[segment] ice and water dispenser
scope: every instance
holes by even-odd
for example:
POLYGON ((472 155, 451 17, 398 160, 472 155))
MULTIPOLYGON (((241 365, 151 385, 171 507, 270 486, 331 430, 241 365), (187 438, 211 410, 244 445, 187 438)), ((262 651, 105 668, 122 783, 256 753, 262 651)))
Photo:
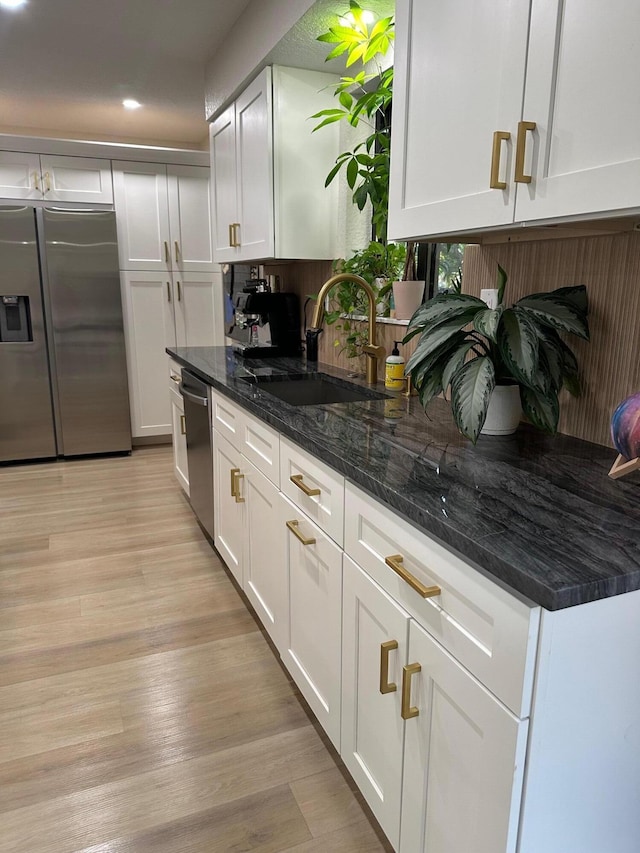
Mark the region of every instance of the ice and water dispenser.
POLYGON ((33 342, 28 296, 12 295, 0 296, 0 343, 33 342))

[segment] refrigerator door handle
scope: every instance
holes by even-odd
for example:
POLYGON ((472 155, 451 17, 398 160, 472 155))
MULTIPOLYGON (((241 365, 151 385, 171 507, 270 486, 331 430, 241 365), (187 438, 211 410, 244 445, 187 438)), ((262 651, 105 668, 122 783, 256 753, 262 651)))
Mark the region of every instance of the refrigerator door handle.
POLYGON ((184 387, 184 383, 182 381, 179 386, 179 390, 182 396, 189 399, 198 405, 206 407, 208 404, 207 398, 193 393, 189 391, 184 387))

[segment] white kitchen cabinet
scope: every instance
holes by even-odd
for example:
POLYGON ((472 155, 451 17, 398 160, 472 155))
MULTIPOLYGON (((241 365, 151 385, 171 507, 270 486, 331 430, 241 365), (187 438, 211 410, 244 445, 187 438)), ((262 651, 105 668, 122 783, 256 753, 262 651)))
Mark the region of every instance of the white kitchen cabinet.
POLYGON ((174 475, 188 497, 189 495, 189 482, 185 419, 184 412, 184 400, 178 389, 181 378, 181 368, 174 362, 170 361, 169 376, 169 393, 172 417, 172 436, 174 471, 174 475))
POLYGON ((212 122, 210 132, 215 245, 214 258, 220 262, 248 261, 272 258, 333 259, 336 242, 337 184, 325 189, 324 182, 338 154, 338 128, 330 125, 317 134, 312 133, 311 114, 332 106, 336 77, 320 72, 274 66, 263 70, 230 107, 212 122))
POLYGON ((283 661, 315 715, 336 748, 340 750, 341 710, 341 665, 342 551, 321 529, 283 495, 281 495, 278 534, 285 537, 283 585, 285 593, 283 608, 281 653, 283 661))
POLYGON ((111 165, 109 160, 68 156, 41 155, 28 153, 1 151, 0 156, 0 197, 5 198, 54 201, 83 202, 98 204, 111 204, 113 200, 111 165))
POLYGON ((196 166, 166 166, 161 164, 113 161, 114 192, 121 270, 132 270, 194 272, 209 272, 213 271, 209 185, 209 169, 196 166))
POLYGON ((634 44, 640 25, 640 8, 626 0, 617 0, 612 6, 556 0, 477 0, 471 8, 461 0, 438 0, 427 5, 411 0, 398 0, 389 217, 389 235, 391 239, 420 238, 556 219, 595 218, 640 208, 640 117, 621 93, 640 73, 640 56, 634 44), (453 34, 456 52, 446 49, 453 34))
POLYGON ((475 853, 515 853, 524 766, 528 721, 518 719, 491 694, 420 626, 410 620, 408 661, 402 676, 403 710, 406 720, 400 842, 400 853, 459 853, 466 850, 475 853))
POLYGON ((220 274, 190 273, 183 276, 179 273, 137 272, 123 271, 121 275, 124 319, 132 419, 132 437, 163 435, 172 433, 172 417, 170 401, 166 386, 166 363, 165 348, 175 346, 206 346, 215 344, 214 315, 214 288, 211 278, 220 274))
POLYGON ((359 567, 349 557, 344 556, 343 599, 342 682, 343 686, 341 756, 394 848, 398 849, 399 838, 404 736, 404 722, 401 716, 401 685, 403 668, 407 659, 409 615, 359 567))
POLYGON ((243 587, 243 546, 245 535, 245 521, 242 476, 242 458, 239 451, 221 435, 214 431, 213 442, 214 488, 214 543, 217 550, 239 585, 243 587))

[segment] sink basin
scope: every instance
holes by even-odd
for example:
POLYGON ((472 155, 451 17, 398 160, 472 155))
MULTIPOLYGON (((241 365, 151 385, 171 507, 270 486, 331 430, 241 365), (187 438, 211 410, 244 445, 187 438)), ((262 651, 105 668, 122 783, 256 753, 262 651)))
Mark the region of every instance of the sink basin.
POLYGON ((312 374, 299 374, 259 376, 243 376, 243 380, 256 385, 263 391, 291 405, 300 406, 355 402, 373 400, 384 399, 387 395, 372 389, 366 388, 320 373, 312 374))

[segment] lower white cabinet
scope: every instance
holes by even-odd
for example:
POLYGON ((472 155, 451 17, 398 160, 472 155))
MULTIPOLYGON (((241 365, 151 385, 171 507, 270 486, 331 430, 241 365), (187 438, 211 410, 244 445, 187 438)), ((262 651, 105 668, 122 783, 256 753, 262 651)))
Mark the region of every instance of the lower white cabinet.
POLYGON ((244 499, 239 491, 241 487, 240 475, 242 466, 242 455, 232 444, 214 430, 213 439, 214 490, 214 543, 217 550, 239 585, 243 587, 244 499))
POLYGON ((189 483, 184 403, 183 398, 178 389, 181 377, 180 370, 175 364, 171 362, 169 373, 170 377, 169 388, 169 394, 172 416, 172 434, 174 469, 174 475, 185 492, 189 496, 189 483))
POLYGON ((281 494, 279 535, 284 534, 285 541, 283 574, 285 595, 282 640, 282 659, 309 705, 336 748, 340 748, 341 692, 342 551, 329 537, 288 499, 281 494))

